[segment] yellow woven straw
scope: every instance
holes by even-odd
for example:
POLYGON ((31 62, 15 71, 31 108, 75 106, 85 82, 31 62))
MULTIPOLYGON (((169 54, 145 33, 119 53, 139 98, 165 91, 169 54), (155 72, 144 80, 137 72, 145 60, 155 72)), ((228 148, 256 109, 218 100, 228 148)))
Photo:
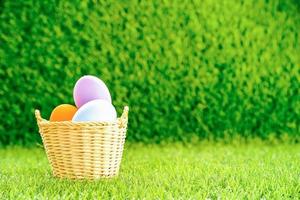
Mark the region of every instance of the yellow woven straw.
POLYGON ((73 122, 69 121, 57 122, 50 122, 42 118, 38 110, 35 111, 37 122, 49 162, 50 162, 54 176, 60 178, 83 179, 93 179, 114 177, 118 174, 121 161, 126 134, 128 118, 128 112, 129 108, 125 106, 122 116, 114 123, 102 122, 73 122))

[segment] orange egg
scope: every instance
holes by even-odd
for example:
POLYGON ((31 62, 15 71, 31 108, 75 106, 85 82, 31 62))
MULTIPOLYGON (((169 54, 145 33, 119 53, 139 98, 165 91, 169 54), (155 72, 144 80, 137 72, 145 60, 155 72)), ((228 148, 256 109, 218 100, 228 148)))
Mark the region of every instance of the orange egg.
POLYGON ((77 110, 78 109, 74 106, 69 104, 62 104, 58 106, 52 111, 50 118, 50 121, 71 121, 77 110))

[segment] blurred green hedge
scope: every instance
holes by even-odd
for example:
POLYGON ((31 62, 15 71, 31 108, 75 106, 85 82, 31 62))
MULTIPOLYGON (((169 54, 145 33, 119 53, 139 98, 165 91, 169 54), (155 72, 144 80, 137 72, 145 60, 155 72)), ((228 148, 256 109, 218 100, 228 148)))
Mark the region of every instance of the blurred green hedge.
POLYGON ((111 91, 114 104, 120 113, 124 105, 130 105, 130 115, 128 140, 145 142, 174 141, 180 140, 188 141, 194 138, 220 138, 239 135, 244 137, 295 136, 299 135, 300 113, 300 8, 295 0, 230 0, 218 1, 214 0, 196 1, 118 1, 114 3, 90 1, 13 1, 5 0, 0 2, 0 106, 0 144, 30 144, 40 141, 34 116, 34 108, 40 109, 44 118, 48 118, 53 108, 60 103, 73 103, 72 90, 77 79, 86 74, 96 75, 106 82, 111 91))

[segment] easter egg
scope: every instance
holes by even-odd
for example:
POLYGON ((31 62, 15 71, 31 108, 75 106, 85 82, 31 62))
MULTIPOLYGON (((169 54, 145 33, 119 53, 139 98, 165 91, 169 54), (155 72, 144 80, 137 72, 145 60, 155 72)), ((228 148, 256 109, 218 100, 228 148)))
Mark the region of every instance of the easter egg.
POLYGON ((74 106, 69 104, 62 104, 56 107, 55 107, 51 114, 50 119, 50 121, 71 121, 73 117, 77 110, 78 109, 74 106))
POLYGON ((116 121, 117 117, 117 114, 115 109, 113 105, 109 102, 105 100, 99 99, 95 100, 92 100, 80 107, 74 116, 72 120, 72 121, 77 122, 89 121, 106 122, 112 122, 116 121))
POLYGON ((103 81, 98 78, 94 76, 88 75, 81 77, 76 83, 73 91, 73 95, 76 106, 79 108, 83 105, 90 101, 98 99, 102 99, 107 101, 111 103, 112 102, 111 97, 111 96, 107 87, 103 81))

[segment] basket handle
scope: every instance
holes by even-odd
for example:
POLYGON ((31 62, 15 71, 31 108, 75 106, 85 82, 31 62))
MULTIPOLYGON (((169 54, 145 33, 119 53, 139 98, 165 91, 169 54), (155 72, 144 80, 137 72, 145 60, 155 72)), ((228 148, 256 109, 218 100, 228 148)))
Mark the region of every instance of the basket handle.
POLYGON ((36 109, 35 112, 35 116, 37 120, 38 123, 42 122, 43 119, 42 118, 40 114, 40 111, 36 109))
POLYGON ((123 112, 120 118, 120 123, 121 121, 120 126, 121 127, 123 127, 127 125, 128 118, 128 114, 129 108, 128 106, 125 106, 123 110, 123 112))

